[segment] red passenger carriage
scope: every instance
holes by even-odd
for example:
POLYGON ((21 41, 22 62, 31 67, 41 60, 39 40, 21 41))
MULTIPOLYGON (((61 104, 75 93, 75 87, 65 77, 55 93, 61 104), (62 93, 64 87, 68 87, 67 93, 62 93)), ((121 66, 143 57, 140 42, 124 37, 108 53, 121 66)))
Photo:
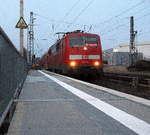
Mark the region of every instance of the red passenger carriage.
POLYGON ((57 41, 54 45, 51 46, 46 54, 44 54, 41 60, 41 66, 47 69, 51 69, 50 70, 67 74, 68 73, 77 73, 75 74, 82 73, 93 72, 97 73, 101 73, 102 71, 103 66, 102 59, 102 52, 100 38, 99 36, 95 34, 85 33, 78 31, 73 32, 65 33, 61 39, 57 41))

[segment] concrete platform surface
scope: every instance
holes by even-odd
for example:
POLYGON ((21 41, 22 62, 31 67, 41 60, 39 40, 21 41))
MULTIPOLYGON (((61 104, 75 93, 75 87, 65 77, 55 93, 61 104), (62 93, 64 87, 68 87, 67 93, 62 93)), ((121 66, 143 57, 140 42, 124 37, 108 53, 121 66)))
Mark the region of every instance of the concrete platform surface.
POLYGON ((12 120, 8 131, 8 135, 134 135, 138 134, 149 135, 150 133, 150 106, 141 104, 139 102, 135 102, 126 98, 114 95, 109 93, 86 85, 62 76, 51 73, 31 70, 26 80, 21 93, 19 99, 14 101, 18 103, 12 120))

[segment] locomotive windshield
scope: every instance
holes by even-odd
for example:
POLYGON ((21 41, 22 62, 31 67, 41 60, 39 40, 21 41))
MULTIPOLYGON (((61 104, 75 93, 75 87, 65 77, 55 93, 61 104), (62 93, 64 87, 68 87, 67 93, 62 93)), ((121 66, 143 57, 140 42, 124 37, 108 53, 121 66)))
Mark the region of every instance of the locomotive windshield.
POLYGON ((74 37, 70 37, 70 46, 75 47, 92 46, 97 46, 98 42, 97 38, 96 37, 82 36, 72 36, 74 37))

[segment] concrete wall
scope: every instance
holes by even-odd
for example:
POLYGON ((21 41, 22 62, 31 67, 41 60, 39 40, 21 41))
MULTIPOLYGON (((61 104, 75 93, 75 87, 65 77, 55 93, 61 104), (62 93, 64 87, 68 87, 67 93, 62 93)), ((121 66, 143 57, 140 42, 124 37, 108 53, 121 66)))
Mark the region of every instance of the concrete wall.
POLYGON ((10 40, 6 34, 2 29, 0 26, 0 125, 1 123, 1 117, 3 114, 7 106, 13 97, 13 96, 16 91, 16 90, 23 82, 26 77, 27 73, 27 65, 26 61, 20 54, 14 46, 12 42, 10 40))

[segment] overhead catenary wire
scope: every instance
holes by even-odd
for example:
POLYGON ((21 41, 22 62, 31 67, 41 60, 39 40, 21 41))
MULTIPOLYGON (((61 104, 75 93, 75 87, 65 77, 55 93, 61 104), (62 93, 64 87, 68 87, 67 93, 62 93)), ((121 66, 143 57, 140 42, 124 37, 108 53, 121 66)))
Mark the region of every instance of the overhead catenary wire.
MULTIPOLYGON (((72 6, 66 13, 62 19, 63 20, 65 20, 68 15, 69 17, 69 15, 78 4, 81 0, 77 0, 72 6)), ((56 25, 56 28, 57 30, 60 25, 60 22, 57 27, 56 25)))
MULTIPOLYGON (((102 33, 101 35, 104 35, 112 31, 117 30, 118 30, 118 28, 126 26, 128 26, 129 22, 125 23, 124 23, 111 28, 111 29, 107 31, 102 33)), ((135 16, 135 20, 139 20, 144 17, 146 17, 150 15, 150 11, 149 13, 147 13, 136 18, 135 16)), ((127 19, 128 18, 130 17, 123 17, 127 19)), ((137 11, 136 13, 138 13, 137 11)), ((144 11, 144 8, 143 9, 144 11)), ((123 19, 123 18, 122 17, 122 19, 123 19)), ((102 31, 103 31, 103 30, 102 29, 102 31)))
MULTIPOLYGON (((126 26, 130 23, 126 22, 128 23, 125 23, 118 25, 107 31, 101 34, 103 35, 108 33, 114 30, 118 30, 116 29, 124 26, 126 26)), ((135 20, 138 20, 142 18, 150 15, 150 13, 147 13, 143 15, 138 17, 139 18, 135 18, 135 20)))
MULTIPOLYGON (((119 17, 124 14, 127 13, 132 10, 142 5, 142 3, 143 5, 146 0, 143 0, 138 3, 125 10, 114 16, 109 18, 110 19, 104 20, 104 21, 99 23, 95 25, 93 25, 93 30, 98 27, 102 27, 101 26, 110 22, 113 22, 111 21, 118 18, 121 20, 124 19, 128 18, 126 17, 120 18, 119 17)), ((139 11, 141 11, 140 9, 139 11)), ((143 9, 142 8, 142 10, 143 10, 143 9)))
POLYGON ((98 23, 100 25, 106 23, 110 23, 108 22, 112 21, 112 19, 115 19, 123 14, 124 14, 130 11, 144 3, 146 0, 142 0, 142 1, 138 3, 127 9, 121 12, 117 15, 114 16, 102 22, 98 23))
POLYGON ((51 18, 44 15, 39 14, 34 12, 35 15, 40 17, 48 21, 49 22, 54 23, 67 24, 67 25, 71 24, 75 26, 86 26, 84 25, 88 26, 91 26, 91 24, 82 24, 76 23, 72 24, 72 22, 64 21, 52 19, 51 18))
MULTIPOLYGON (((149 7, 150 6, 146 6, 146 7, 140 9, 134 13, 133 14, 135 15, 139 13, 141 13, 149 7)), ((127 17, 118 18, 119 20, 124 20, 127 19, 125 20, 129 19, 129 16, 125 16, 127 17)), ((100 26, 95 25, 94 24, 93 29, 95 29, 102 26, 98 25, 100 26)), ((104 29, 104 25, 103 23, 103 27, 102 31, 106 29, 108 28, 106 26, 104 29)), ((110 25, 108 26, 113 26, 117 23, 115 22, 110 25)), ((117 18, 116 18, 116 19, 117 19, 117 18)))
MULTIPOLYGON (((127 13, 132 10, 142 5, 146 0, 143 0, 138 3, 123 11, 119 13, 119 14, 112 17, 104 21, 99 24, 94 24, 92 25, 92 29, 94 32, 96 28, 97 30, 97 28, 102 26, 103 28, 104 26, 104 25, 108 23, 113 21, 115 19, 119 18, 119 20, 121 20, 129 18, 129 16, 120 18, 120 16, 126 13, 127 13)), ((143 8, 139 10, 134 14, 136 14, 146 9, 146 7, 143 8)), ((115 25, 116 23, 116 22, 112 24, 110 25, 115 25)), ((105 29, 103 30, 107 29, 107 27, 102 29, 105 29)), ((123 26, 122 24, 121 28, 123 26)), ((120 28, 120 25, 119 26, 120 28)))
POLYGON ((77 5, 81 0, 77 0, 69 10, 65 15, 63 18, 66 18, 77 5))
MULTIPOLYGON (((68 25, 68 27, 66 28, 68 28, 73 25, 74 26, 78 26, 82 27, 86 26, 90 28, 88 29, 92 30, 90 29, 91 27, 91 25, 93 30, 94 30, 94 26, 96 25, 92 24, 88 24, 90 25, 84 24, 77 24, 73 23, 79 18, 77 17, 81 17, 80 16, 84 10, 85 10, 90 6, 91 2, 94 2, 92 1, 93 0, 89 1, 88 5, 83 9, 81 11, 78 15, 78 16, 75 17, 73 21, 73 22, 62 21, 51 19, 48 17, 42 16, 44 15, 40 15, 36 13, 35 12, 36 15, 41 17, 49 21, 54 23, 55 22, 56 23, 63 24, 63 23, 68 25)), ((124 12, 130 10, 134 7, 137 7, 145 1, 146 0, 142 0, 142 1, 125 10, 120 13, 119 14, 115 16, 115 18, 121 16, 119 15, 126 13, 124 12)), ((65 16, 69 15, 68 14, 68 12, 67 12, 65 16)), ((108 22, 104 21, 103 24, 105 22, 106 23, 108 22)), ((127 17, 124 17, 125 20, 127 17)), ((109 18, 111 19, 114 17, 109 18)), ((76 3, 80 1, 78 0, 78 1, 76 3)))
POLYGON ((66 30, 67 29, 71 27, 77 20, 85 11, 94 1, 95 0, 90 0, 86 6, 81 10, 77 16, 75 16, 75 17, 72 21, 72 23, 67 26, 67 28, 63 31, 67 31, 66 30))

